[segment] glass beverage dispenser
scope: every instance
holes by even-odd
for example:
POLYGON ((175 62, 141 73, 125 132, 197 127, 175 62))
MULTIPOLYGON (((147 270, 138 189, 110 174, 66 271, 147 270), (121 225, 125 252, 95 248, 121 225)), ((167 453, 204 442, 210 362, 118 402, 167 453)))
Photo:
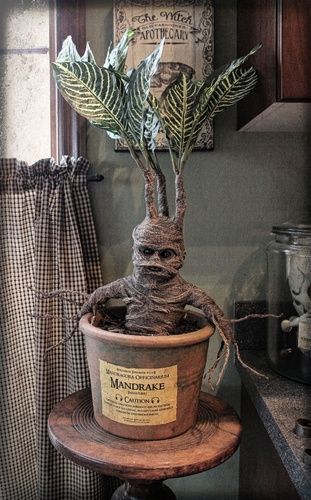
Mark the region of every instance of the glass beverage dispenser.
POLYGON ((280 374, 303 383, 311 384, 311 225, 295 225, 286 223, 279 226, 274 226, 272 230, 276 239, 268 246, 268 312, 275 315, 283 315, 279 318, 269 318, 268 323, 267 354, 272 368, 280 374))

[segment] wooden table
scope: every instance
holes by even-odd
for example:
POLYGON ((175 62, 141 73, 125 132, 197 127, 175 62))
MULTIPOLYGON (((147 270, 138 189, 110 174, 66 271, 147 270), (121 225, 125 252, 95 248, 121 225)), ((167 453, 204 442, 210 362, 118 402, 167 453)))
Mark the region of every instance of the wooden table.
POLYGON ((94 419, 90 389, 77 392, 62 400, 50 414, 48 425, 50 438, 56 449, 67 458, 80 465, 102 474, 116 476, 125 480, 124 484, 114 492, 111 500, 139 499, 144 500, 174 500, 176 497, 168 487, 161 483, 165 479, 190 475, 212 468, 222 463, 230 457, 238 447, 241 433, 241 424, 235 412, 228 404, 213 396, 201 392, 199 414, 196 426, 179 436, 170 439, 155 441, 142 441, 120 438, 104 431, 94 419))

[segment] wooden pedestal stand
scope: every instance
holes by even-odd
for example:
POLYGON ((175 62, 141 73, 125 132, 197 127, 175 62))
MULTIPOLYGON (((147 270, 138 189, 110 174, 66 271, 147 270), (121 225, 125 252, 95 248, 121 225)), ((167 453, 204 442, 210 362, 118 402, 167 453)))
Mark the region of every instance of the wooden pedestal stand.
POLYGON ((102 474, 116 476, 126 481, 112 496, 112 500, 139 500, 175 500, 175 496, 169 488, 161 483, 165 479, 194 474, 217 466, 230 457, 238 447, 241 433, 241 426, 238 418, 232 407, 213 396, 201 392, 199 415, 197 425, 184 434, 170 439, 155 441, 142 441, 119 438, 104 431, 94 420, 90 390, 82 390, 66 398, 57 405, 50 415, 48 424, 50 439, 57 450, 69 459, 78 464, 102 474))

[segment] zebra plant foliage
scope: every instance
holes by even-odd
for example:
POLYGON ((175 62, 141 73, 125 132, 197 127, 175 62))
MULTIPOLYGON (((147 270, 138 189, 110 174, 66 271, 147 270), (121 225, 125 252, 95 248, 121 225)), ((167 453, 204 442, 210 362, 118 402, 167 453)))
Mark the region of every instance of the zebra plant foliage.
POLYGON ((219 72, 214 72, 204 81, 194 82, 183 74, 169 86, 163 94, 161 108, 168 138, 172 144, 172 148, 177 151, 179 170, 183 168, 184 164, 195 145, 200 132, 206 120, 210 118, 227 107, 234 104, 248 94, 255 87, 257 80, 256 72, 253 67, 246 69, 240 67, 247 59, 259 49, 258 45, 245 56, 236 60, 219 72))
POLYGON ((79 61, 77 62, 70 62, 54 63, 53 66, 56 82, 62 94, 75 111, 85 117, 94 125, 115 134, 123 136, 127 136, 126 125, 126 114, 125 95, 123 89, 118 84, 116 75, 111 71, 105 68, 100 67, 93 63, 79 61))
POLYGON ((124 71, 127 55, 129 44, 134 36, 135 32, 130 29, 125 32, 120 41, 117 45, 113 50, 109 47, 104 66, 109 69, 112 69, 122 74, 124 71))
POLYGON ((88 119, 91 124, 107 131, 110 137, 124 139, 136 161, 143 168, 133 148, 138 148, 142 153, 150 168, 154 167, 154 159, 155 141, 159 128, 164 132, 168 145, 175 174, 182 171, 204 124, 207 120, 244 97, 253 89, 257 81, 257 74, 253 67, 246 69, 242 67, 249 57, 257 51, 259 46, 252 49, 249 53, 214 72, 203 81, 194 81, 182 72, 177 79, 168 86, 159 103, 150 92, 151 79, 157 70, 163 49, 164 41, 134 69, 125 74, 125 64, 129 45, 134 36, 134 31, 129 29, 124 34, 120 41, 113 50, 109 49, 104 65, 100 66, 96 64, 94 56, 88 44, 84 55, 80 57, 70 36, 65 41, 53 69, 56 82, 63 96, 77 112, 88 119))
POLYGON ((146 109, 151 107, 147 104, 151 79, 156 71, 163 49, 163 42, 145 59, 141 62, 137 69, 132 70, 129 78, 124 72, 125 61, 129 44, 134 32, 129 29, 123 36, 119 43, 107 56, 103 68, 97 65, 93 55, 88 46, 84 56, 80 57, 70 37, 67 38, 56 62, 52 64, 56 82, 63 96, 76 111, 89 120, 92 125, 104 129, 113 137, 122 137, 129 146, 146 145, 143 140, 145 129, 151 134, 150 126, 152 123, 157 131, 156 120, 151 118, 150 114, 152 110, 146 116, 146 109), (86 61, 91 53, 91 62, 86 61))
POLYGON ((179 77, 169 86, 163 94, 160 108, 165 126, 167 137, 171 144, 172 149, 176 152, 179 163, 185 150, 185 148, 191 138, 192 127, 193 123, 193 116, 195 101, 198 89, 198 85, 194 82, 185 74, 181 73, 179 77))
POLYGON ((129 82, 127 94, 127 108, 130 128, 132 133, 135 138, 137 143, 140 145, 143 139, 144 126, 146 122, 144 120, 145 110, 148 105, 147 100, 149 96, 151 79, 155 73, 163 50, 164 39, 159 46, 145 59, 139 64, 138 68, 133 70, 129 79, 129 82))

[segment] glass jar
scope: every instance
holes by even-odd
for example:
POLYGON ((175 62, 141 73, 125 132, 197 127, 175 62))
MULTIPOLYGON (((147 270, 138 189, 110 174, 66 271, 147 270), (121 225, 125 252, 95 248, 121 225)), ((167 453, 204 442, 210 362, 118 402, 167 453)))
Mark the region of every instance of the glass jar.
POLYGON ((267 352, 269 360, 273 369, 282 375, 300 382, 311 384, 311 225, 301 224, 297 225, 286 223, 272 228, 272 232, 275 236, 275 240, 268 246, 268 283, 267 292, 268 312, 274 315, 283 315, 279 318, 268 318, 267 352))

